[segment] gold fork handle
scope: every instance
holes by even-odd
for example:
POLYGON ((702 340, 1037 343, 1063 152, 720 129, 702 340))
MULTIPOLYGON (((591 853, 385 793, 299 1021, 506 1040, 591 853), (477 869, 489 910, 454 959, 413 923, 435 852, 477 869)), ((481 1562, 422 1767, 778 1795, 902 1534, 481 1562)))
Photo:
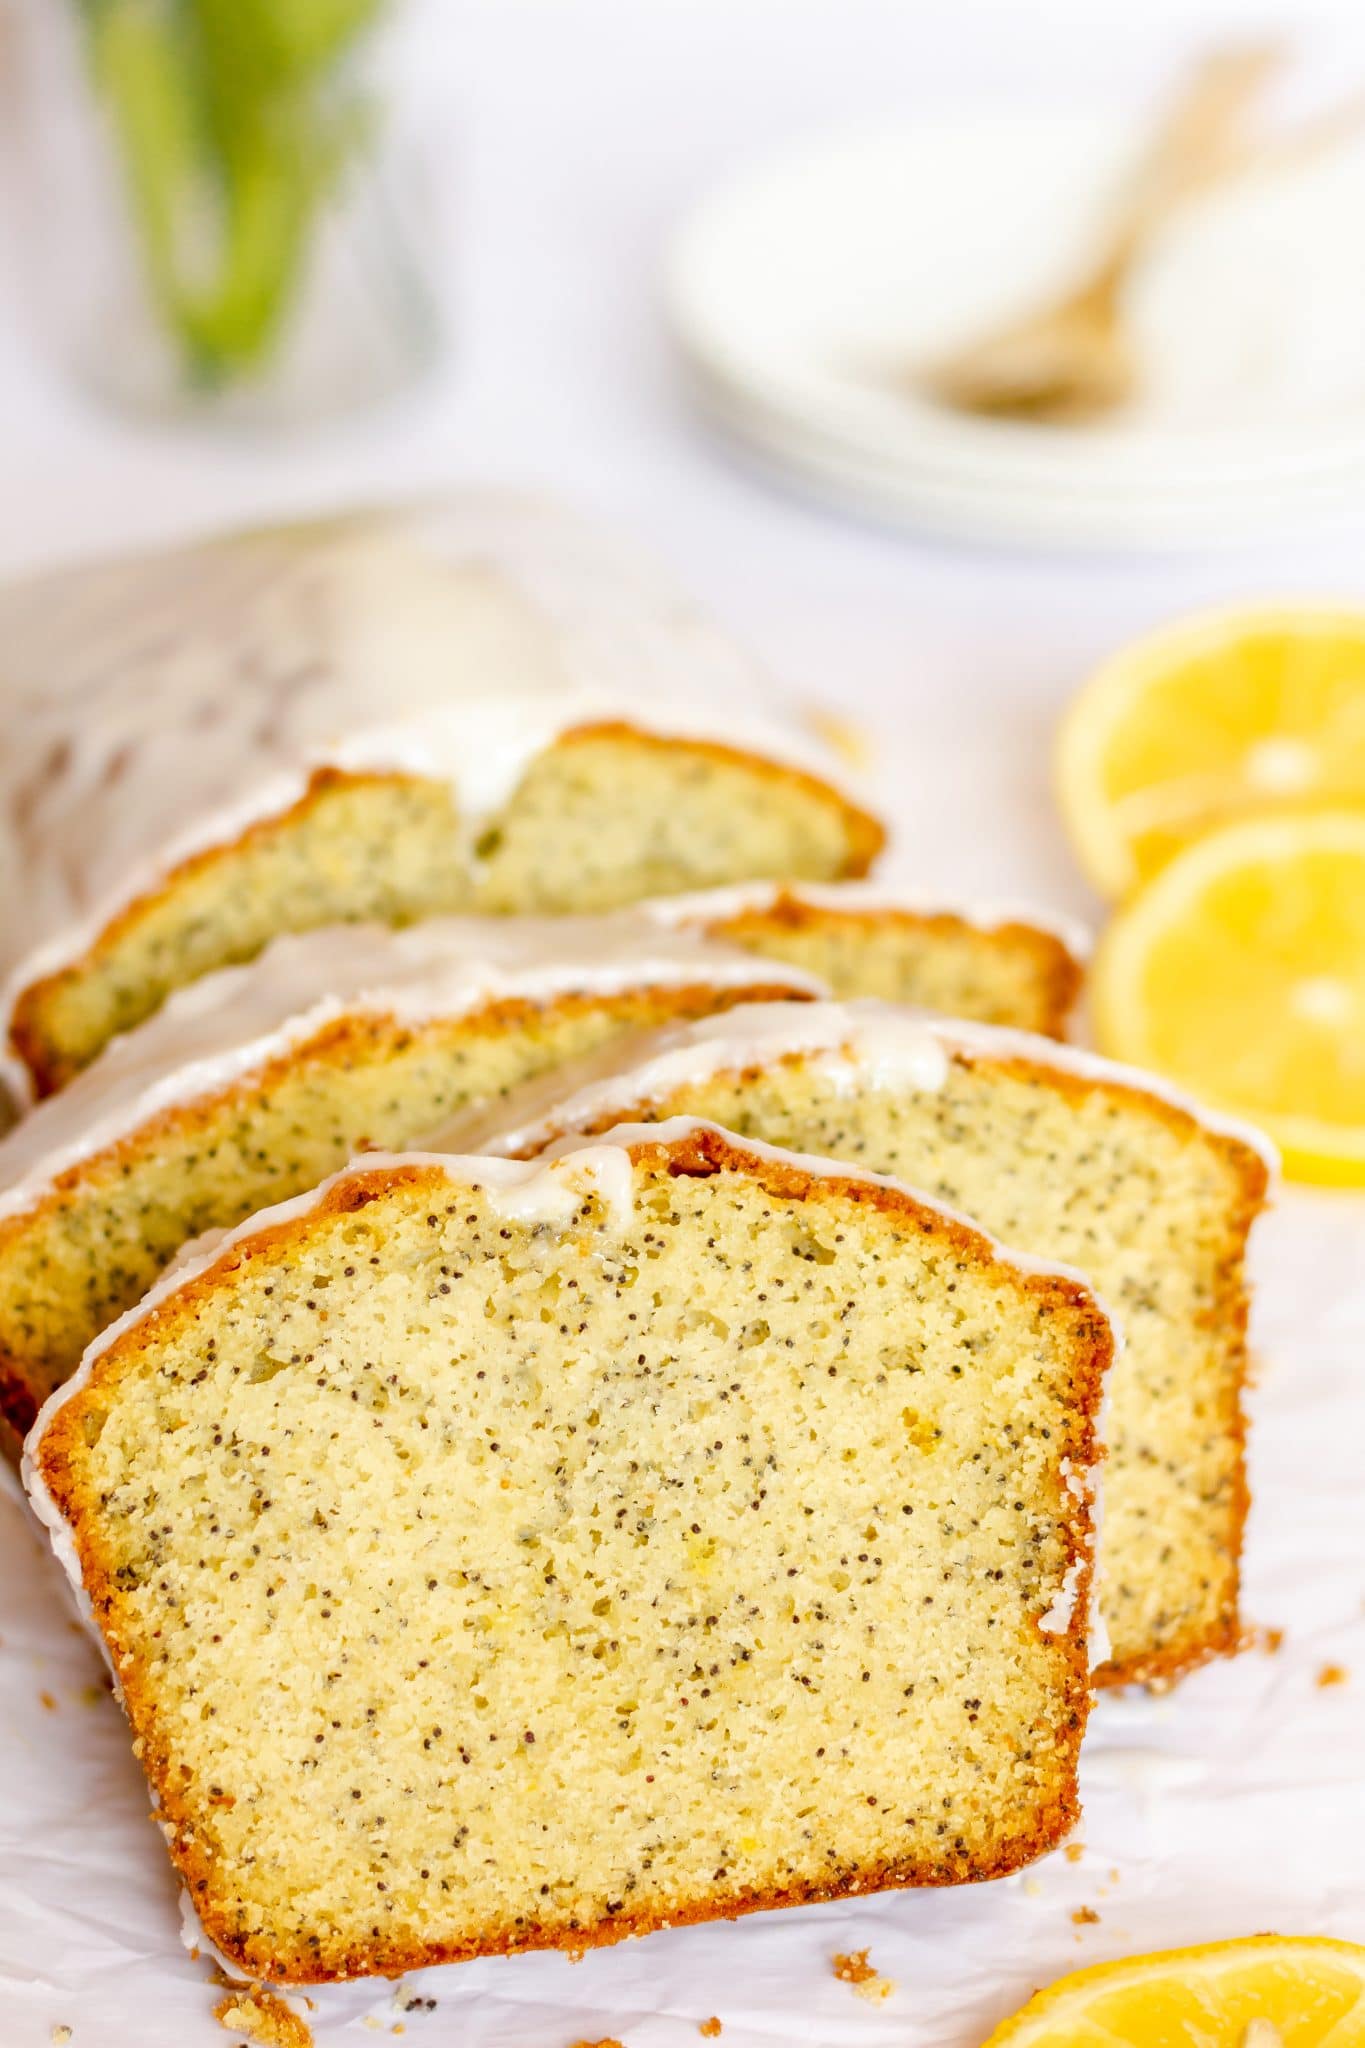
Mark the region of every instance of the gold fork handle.
POLYGON ((1154 234, 1189 197, 1242 167, 1246 160, 1244 133, 1246 113, 1284 60, 1283 46, 1266 43, 1213 51, 1201 61, 1163 119, 1137 171, 1103 251, 1093 267, 1086 294, 1100 295, 1113 291, 1154 234))

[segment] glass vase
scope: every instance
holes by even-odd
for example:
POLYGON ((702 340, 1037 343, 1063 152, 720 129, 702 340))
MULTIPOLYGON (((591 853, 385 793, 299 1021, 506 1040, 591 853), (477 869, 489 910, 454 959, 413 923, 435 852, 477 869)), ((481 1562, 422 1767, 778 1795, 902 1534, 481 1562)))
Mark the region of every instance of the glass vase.
POLYGON ((400 26, 391 0, 24 0, 24 102, 28 140, 23 211, 34 260, 38 307, 47 334, 84 382, 127 407, 172 416, 190 412, 273 426, 309 421, 389 397, 430 362, 441 326, 431 267, 434 214, 429 164, 396 84, 400 26))

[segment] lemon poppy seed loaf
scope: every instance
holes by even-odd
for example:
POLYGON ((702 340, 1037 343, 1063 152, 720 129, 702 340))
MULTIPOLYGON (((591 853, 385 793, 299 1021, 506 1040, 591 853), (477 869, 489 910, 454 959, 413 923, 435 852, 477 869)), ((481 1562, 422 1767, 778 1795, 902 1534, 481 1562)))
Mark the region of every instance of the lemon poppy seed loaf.
POLYGON ((1088 938, 1078 925, 1020 905, 948 905, 884 885, 853 882, 832 885, 758 882, 667 900, 651 908, 664 922, 701 929, 713 937, 812 972, 839 998, 881 998, 954 1016, 1063 1037, 1081 984, 1088 938))
POLYGON ((278 791, 249 823, 205 822, 206 843, 177 858, 110 913, 21 966, 14 983, 9 1028, 11 1048, 39 1096, 65 1086, 114 1036, 143 1022, 176 989, 219 967, 252 959, 274 937, 350 919, 402 925, 446 913, 565 913, 599 911, 662 892, 754 874, 833 876, 864 873, 881 842, 880 828, 816 778, 759 752, 626 719, 580 718, 558 706, 553 734, 536 740, 537 708, 504 699, 479 709, 357 738, 346 751, 360 766, 318 765, 278 791), (478 806, 459 778, 463 765, 503 750, 514 734, 527 745, 504 793, 478 806))
POLYGON ((1166 1677, 1240 1643, 1238 1559, 1247 1500, 1241 1398, 1245 1370, 1246 1236, 1266 1194, 1268 1150, 1253 1132, 1210 1118, 1144 1075, 1022 1033, 936 1020, 875 1003, 746 1009, 665 1034, 628 1069, 589 1077, 566 1096, 563 1074, 533 1086, 511 1125, 477 1134, 500 1151, 531 1152, 565 1131, 590 1131, 618 1121, 695 1113, 748 1135, 830 1154, 902 1177, 972 1215, 1009 1242, 1082 1268, 1115 1314, 1126 1344, 1112 1377, 1100 1593, 1113 1653, 1100 1675, 1103 1683, 1166 1677))
POLYGON ((887 1181, 745 1144, 712 1127, 685 1122, 622 1133, 547 1163, 411 1156, 377 1159, 252 1222, 169 1280, 95 1348, 30 1438, 30 1491, 103 1634, 175 1866, 212 1941, 250 1975, 303 1983, 540 1946, 575 1950, 665 1925, 894 1886, 950 1883, 1002 1874, 1054 1844, 1075 1818, 1075 1758, 1088 1704, 1087 1629, 1096 1408, 1112 1343, 1105 1315, 1076 1275, 1020 1263, 959 1219, 887 1181))
POLYGON ((16 1085, 43 1094, 61 1087, 116 1034, 134 1027, 180 985, 253 956, 275 936, 347 919, 403 925, 429 915, 598 912, 650 895, 752 877, 836 878, 864 874, 883 841, 880 825, 830 778, 831 759, 783 718, 757 709, 763 679, 677 597, 564 518, 475 496, 433 515, 248 538, 98 572, 68 572, 0 597, 0 633, 13 709, 0 781, 5 1009, 16 1085))
POLYGON ((465 1108, 489 1104, 535 1074, 624 1037, 747 999, 819 993, 820 985, 798 970, 626 913, 599 919, 433 920, 405 931, 349 925, 279 940, 253 963, 208 977, 175 995, 156 1017, 110 1047, 64 1091, 35 1108, 0 1145, 0 1410, 20 1432, 101 1328, 135 1301, 185 1241, 313 1184, 362 1148, 406 1145, 465 1108))

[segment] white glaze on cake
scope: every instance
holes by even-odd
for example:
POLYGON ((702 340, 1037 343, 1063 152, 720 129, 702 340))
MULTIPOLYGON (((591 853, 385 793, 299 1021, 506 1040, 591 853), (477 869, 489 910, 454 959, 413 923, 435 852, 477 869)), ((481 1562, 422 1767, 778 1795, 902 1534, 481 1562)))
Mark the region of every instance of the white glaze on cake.
MULTIPOLYGON (((593 1139, 567 1138, 531 1162, 426 1151, 367 1155, 307 1192, 266 1209, 176 1262, 138 1303, 93 1340, 74 1375, 45 1401, 25 1441, 21 1475, 31 1503, 75 1592, 82 1616, 94 1625, 74 1539, 38 1469, 40 1441, 63 1406, 85 1387, 100 1357, 131 1330, 245 1246, 320 1209, 339 1183, 382 1182, 395 1173, 436 1169, 454 1186, 481 1190, 495 1211, 524 1224, 554 1230, 567 1226, 587 1198, 597 1197, 612 1228, 623 1233, 631 1222, 635 1165, 630 1149, 682 1143, 697 1130, 718 1130, 701 1119, 680 1116, 655 1124, 623 1124, 593 1139)), ((1074 1268, 1007 1249, 969 1218, 900 1181, 824 1157, 795 1153, 719 1130, 724 1141, 761 1160, 824 1179, 881 1187, 900 1192, 956 1228, 965 1229, 990 1257, 1022 1276, 1052 1278, 1070 1284, 1110 1322, 1091 1285, 1074 1268)), ((1075 1630, 1074 1598, 1071 1613, 1058 1634, 1075 1630)))
POLYGON ((1180 1110, 1208 1130, 1250 1148, 1275 1175, 1279 1158, 1271 1142, 1252 1126, 1208 1110, 1178 1088, 1149 1073, 1043 1037, 1009 1028, 950 1019, 869 998, 841 1003, 740 1005, 718 1016, 652 1034, 635 1065, 623 1071, 620 1059, 588 1059, 528 1087, 505 1106, 502 1127, 479 1118, 478 1144, 504 1154, 546 1145, 560 1132, 629 1111, 632 1104, 664 1099, 680 1087, 794 1057, 813 1059, 836 1084, 848 1087, 941 1088, 953 1057, 1025 1061, 1050 1071, 1135 1092, 1180 1110))
POLYGON ((378 925, 341 925, 279 939, 253 962, 205 977, 176 992, 154 1017, 110 1046, 65 1089, 36 1107, 0 1144, 0 1218, 25 1211, 41 1200, 61 1173, 107 1148, 160 1112, 218 1093, 347 1014, 394 1016, 407 1023, 460 1015, 508 998, 544 1002, 569 994, 613 995, 636 989, 697 984, 729 988, 768 983, 791 987, 794 995, 824 993, 821 983, 803 972, 709 940, 691 928, 672 930, 627 911, 599 917, 540 919, 433 919, 399 932, 378 925))
POLYGON ((12 693, 7 747, 0 765, 0 960, 9 965, 4 1012, 23 987, 80 957, 118 911, 156 886, 174 866, 289 808, 318 766, 425 774, 453 786, 465 833, 472 841, 539 751, 580 724, 623 718, 650 732, 746 749, 845 785, 835 759, 772 705, 771 689, 735 648, 630 554, 549 507, 495 494, 474 494, 422 513, 374 515, 253 535, 129 563, 59 573, 0 593, 0 631, 12 693))

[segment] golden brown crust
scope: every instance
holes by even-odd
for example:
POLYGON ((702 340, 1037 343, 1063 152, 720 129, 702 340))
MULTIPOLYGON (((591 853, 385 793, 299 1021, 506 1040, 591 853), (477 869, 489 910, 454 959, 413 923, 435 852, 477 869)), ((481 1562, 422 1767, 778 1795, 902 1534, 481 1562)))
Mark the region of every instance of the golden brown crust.
POLYGON ((608 720, 581 724, 560 734, 556 744, 571 744, 602 737, 624 738, 657 750, 681 749, 732 765, 742 766, 770 781, 787 785, 823 802, 833 802, 840 811, 849 840, 849 850, 839 879, 862 879, 885 848, 887 833, 880 821, 853 802, 834 785, 811 772, 722 741, 657 733, 638 726, 627 720, 608 720))
MULTIPOLYGON (((1248 1373, 1247 1332, 1249 1301, 1244 1272, 1244 1256, 1251 1228, 1266 1201, 1270 1173, 1262 1155, 1232 1134, 1212 1129, 1178 1104, 1125 1083, 1048 1070, 1063 1091, 1079 1095, 1099 1089, 1142 1103, 1184 1136, 1198 1133, 1224 1161, 1240 1191, 1231 1222, 1232 1255, 1219 1271, 1217 1297, 1203 1319, 1229 1339, 1232 1374, 1223 1424, 1236 1455, 1227 1553, 1231 1588, 1216 1622, 1191 1630, 1161 1650, 1107 1662, 1094 1673, 1095 1686, 1106 1689, 1139 1682, 1160 1689, 1215 1658, 1237 1654, 1245 1644, 1240 1608, 1240 1563, 1251 1496, 1247 1477, 1245 1393, 1248 1373)), ((991 1062, 1003 1070, 1033 1071, 1025 1060, 991 1062)))
POLYGON ((325 768, 313 772, 300 798, 284 809, 252 822, 230 840, 203 849, 178 862, 159 877, 155 885, 129 900, 101 931, 93 944, 74 962, 26 986, 16 1000, 9 1025, 12 1050, 29 1070, 39 1100, 65 1087, 80 1069, 76 1064, 62 1059, 43 1040, 41 1008, 54 992, 109 957, 113 950, 170 891, 172 886, 208 870, 222 860, 234 856, 287 825, 308 817, 321 799, 339 787, 382 786, 419 782, 422 778, 398 773, 363 773, 325 768))
MULTIPOLYGON (((40 1014, 53 993, 103 961, 175 885, 205 871, 310 814, 322 798, 340 788, 427 784, 434 778, 396 771, 355 771, 324 767, 312 771, 304 791, 293 803, 246 826, 231 839, 202 849, 177 863, 120 909, 78 959, 26 986, 15 1001, 9 1028, 12 1050, 28 1070, 39 1100, 57 1091, 73 1079, 80 1066, 61 1058, 44 1038, 40 1014)), ((581 724, 560 734, 554 745, 570 745, 598 738, 622 738, 659 750, 681 749, 739 766, 838 806, 848 837, 848 854, 842 873, 849 880, 864 877, 885 844, 886 833, 879 821, 811 773, 723 743, 654 733, 623 720, 581 724)))
MULTIPOLYGON (((867 1869, 850 1870, 825 1883, 683 1898, 655 1911, 623 1911, 581 1928, 548 1930, 531 1924, 483 1930, 475 1936, 415 1944, 399 1940, 278 1948, 267 1939, 238 1938, 226 1899, 215 1893, 216 1866, 195 1832, 200 1818, 188 1803, 174 1759, 159 1740, 155 1698, 139 1659, 123 1640, 123 1598, 101 1546, 98 1518, 84 1519, 79 1463, 85 1417, 103 1390, 134 1369, 149 1335, 174 1335, 190 1324, 227 1275, 252 1262, 284 1258, 322 1216, 352 1213, 399 1189, 440 1186, 447 1178, 440 1165, 415 1161, 344 1172, 307 1210, 243 1238, 122 1335, 94 1360, 89 1379, 56 1413, 35 1450, 39 1475, 72 1531, 88 1596, 121 1682, 123 1701, 167 1833, 169 1851, 212 1942, 244 1971, 285 1984, 327 1982, 363 1975, 398 1976, 427 1965, 541 1948, 578 1952, 658 1929, 890 1889, 985 1881, 1007 1874, 1059 1844, 1079 1817, 1075 1766, 1092 1695, 1084 1635, 1053 1638, 1065 1659, 1064 1700, 1055 1732, 1063 1749, 1053 1798, 1041 1806, 1031 1825, 981 1859, 956 1846, 867 1869)), ((810 1200, 829 1190, 901 1220, 908 1230, 940 1238, 969 1258, 1008 1265, 1007 1255, 961 1218, 932 1208, 907 1190, 832 1173, 813 1173, 794 1158, 758 1154, 716 1126, 701 1124, 668 1141, 639 1140, 628 1147, 633 1162, 681 1175, 709 1175, 730 1168, 747 1172, 772 1194, 810 1200)), ((1100 1453, 1096 1428, 1104 1377, 1113 1357, 1113 1332, 1092 1294, 1064 1273, 1025 1272, 1026 1288, 1048 1309, 1064 1307, 1075 1315, 1084 1345, 1073 1370, 1066 1453, 1080 1470, 1090 1470, 1100 1453)), ((1071 1502, 1071 1563, 1077 1566, 1076 1613, 1085 1613, 1089 1598, 1094 1528, 1086 1505, 1071 1502)))
MULTIPOLYGON (((941 936, 980 929, 971 920, 948 909, 921 912, 901 905, 832 907, 810 903, 785 890, 761 908, 741 910, 719 918, 706 927, 711 936, 741 939, 744 933, 774 928, 799 933, 834 922, 864 927, 870 934, 889 925, 941 936)), ((1063 1039, 1084 978, 1084 966, 1057 934, 1019 920, 1007 920, 989 929, 1032 955, 1035 972, 1044 991, 1044 1017, 1038 1028, 1043 1036, 1063 1039)))
MULTIPOLYGON (((1136 1683, 1164 1688, 1213 1659, 1237 1654, 1245 1643, 1240 1607, 1241 1556, 1251 1497, 1247 1478, 1245 1392, 1248 1374, 1247 1333, 1249 1302, 1243 1262, 1250 1230, 1265 1203, 1270 1175, 1263 1156, 1231 1134, 1211 1129, 1177 1104, 1117 1081, 1096 1082, 1075 1074, 1057 1075, 1063 1089, 1078 1093, 1098 1087, 1144 1103, 1184 1136, 1198 1132, 1226 1164, 1240 1191, 1231 1222, 1232 1255, 1219 1270, 1217 1296, 1203 1320, 1228 1338, 1232 1373, 1223 1423, 1236 1460, 1226 1555, 1230 1574, 1229 1591, 1216 1622, 1190 1630, 1161 1650, 1107 1662, 1094 1673, 1095 1686, 1105 1689, 1136 1683)), ((999 1062, 1000 1066, 1027 1068, 1028 1062, 999 1062)))
MULTIPOLYGON (((108 1146, 63 1171, 33 1207, 0 1220, 0 1261, 26 1232, 87 1188, 92 1177, 117 1182, 121 1172, 157 1153, 168 1137, 187 1138, 206 1133, 220 1112, 248 1094, 268 1091, 305 1068, 332 1065, 344 1070, 364 1054, 395 1052, 421 1033, 496 1036, 536 1022, 552 1023, 607 1009, 642 1030, 717 1013, 740 1004, 811 1000, 807 995, 784 984, 765 981, 757 961, 753 983, 732 986, 711 983, 645 984, 606 995, 575 990, 540 1001, 529 997, 497 999, 455 1017, 406 1022, 389 1013, 352 1012, 326 1024, 320 1030, 216 1090, 182 1104, 167 1106, 108 1146)), ((8 1345, 0 1334, 0 1425, 0 1453, 18 1462, 12 1444, 21 1441, 57 1380, 34 1359, 8 1345)))

